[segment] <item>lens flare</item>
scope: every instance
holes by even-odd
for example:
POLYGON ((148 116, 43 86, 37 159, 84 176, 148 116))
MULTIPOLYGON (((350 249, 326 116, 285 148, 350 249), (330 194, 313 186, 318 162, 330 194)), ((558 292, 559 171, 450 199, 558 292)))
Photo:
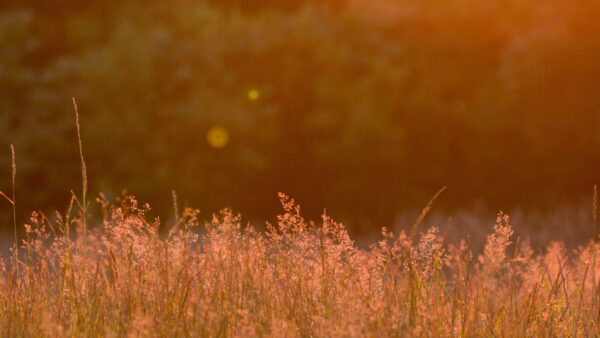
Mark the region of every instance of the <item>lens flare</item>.
POLYGON ((220 126, 214 126, 208 130, 206 137, 208 143, 211 147, 219 149, 224 148, 228 144, 229 140, 229 133, 224 127, 220 126))
POLYGON ((248 98, 253 101, 257 100, 258 99, 260 95, 259 91, 255 89, 252 89, 248 91, 248 98))

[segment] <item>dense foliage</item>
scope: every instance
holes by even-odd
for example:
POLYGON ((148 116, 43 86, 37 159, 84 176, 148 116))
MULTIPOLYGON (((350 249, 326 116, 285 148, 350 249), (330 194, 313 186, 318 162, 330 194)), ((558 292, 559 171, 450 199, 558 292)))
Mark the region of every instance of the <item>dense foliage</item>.
POLYGON ((61 207, 70 196, 65 187, 77 187, 79 171, 70 98, 78 97, 92 191, 118 192, 124 187, 157 206, 166 205, 172 188, 195 205, 211 210, 229 205, 253 218, 266 216, 276 208, 275 193, 282 190, 296 196, 313 216, 325 205, 332 214, 387 222, 400 205, 420 204, 442 185, 450 186, 444 204, 462 204, 481 199, 497 205, 561 202, 577 199, 597 181, 600 164, 600 28, 600 5, 596 0, 557 1, 486 0, 259 1, 222 0, 216 1, 44 1, 27 0, 0 4, 0 147, 0 174, 2 190, 9 190, 9 143, 15 143, 19 167, 17 185, 24 197, 20 210, 61 207), (211 148, 206 141, 206 132, 217 124, 229 131, 230 143, 222 149, 211 148), (259 94, 253 100, 247 96, 252 89, 259 94))

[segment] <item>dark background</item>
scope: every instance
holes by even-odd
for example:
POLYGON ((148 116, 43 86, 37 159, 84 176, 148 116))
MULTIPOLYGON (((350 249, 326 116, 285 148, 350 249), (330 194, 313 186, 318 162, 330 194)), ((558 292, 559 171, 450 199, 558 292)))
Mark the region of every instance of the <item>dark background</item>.
MULTIPOLYGON (((0 190, 10 193, 10 143, 17 151, 17 206, 21 223, 32 209, 65 210, 72 189, 80 190, 80 172, 71 96, 78 99, 91 196, 101 191, 115 197, 123 188, 152 205, 156 215, 171 216, 171 189, 176 189, 181 203, 187 201, 207 214, 229 206, 251 220, 274 216, 280 210, 276 195, 280 190, 296 198, 311 219, 323 211, 366 231, 371 224, 385 225, 404 210, 423 206, 440 187, 449 186, 436 207, 450 210, 482 203, 494 209, 519 207, 540 210, 590 199, 592 186, 600 179, 600 1, 439 0, 329 0, 107 1, 20 1, 0 4, 0 147, 0 190), (231 142, 221 150, 209 147, 205 133, 216 124, 227 128, 231 142), (247 93, 254 88, 259 92, 258 100, 250 100, 247 93)), ((5 229, 12 229, 9 203, 0 207, 0 219, 5 229)))

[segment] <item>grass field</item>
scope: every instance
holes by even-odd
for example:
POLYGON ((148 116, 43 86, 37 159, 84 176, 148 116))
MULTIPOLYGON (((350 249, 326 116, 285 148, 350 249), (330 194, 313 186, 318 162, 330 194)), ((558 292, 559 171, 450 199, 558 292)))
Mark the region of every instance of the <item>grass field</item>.
MULTIPOLYGON (((20 238, 16 217, 14 224, 16 246, 12 245, 11 254, 0 261, 0 328, 2 336, 158 336, 271 336, 275 337, 374 336, 592 336, 599 333, 600 305, 600 245, 592 237, 587 244, 571 250, 559 242, 551 242, 546 249, 535 253, 530 242, 515 236, 509 216, 500 212, 480 254, 474 253, 469 239, 447 243, 448 230, 435 227, 424 229, 422 223, 442 189, 428 203, 408 232, 393 233, 383 228, 379 240, 367 249, 359 249, 344 227, 324 214, 320 222, 305 221, 295 200, 280 193, 283 214, 263 232, 243 223, 240 216, 226 209, 203 224, 196 209, 178 209, 177 195, 173 192, 174 221, 170 223, 168 232, 161 231, 161 221, 147 217, 150 207, 129 196, 110 202, 101 194, 96 200, 102 211, 101 224, 88 228, 87 174, 76 113, 82 176, 82 194, 73 194, 67 211, 50 218, 35 211, 24 228, 25 238, 20 238)), ((597 191, 594 187, 592 228, 594 232, 597 218, 597 191)), ((12 148, 12 183, 15 192, 16 157, 12 148)), ((1 194, 5 198, 16 209, 15 195, 1 194)))
POLYGON ((70 210, 52 222, 42 214, 33 213, 17 255, 13 247, 12 256, 0 264, 0 326, 3 336, 363 336, 589 336, 598 333, 600 264, 598 257, 600 245, 593 241, 570 252, 562 243, 552 242, 544 252, 534 253, 527 241, 515 240, 508 216, 500 213, 481 255, 473 255, 467 240, 457 245, 445 245, 445 231, 433 227, 419 234, 420 217, 409 233, 394 234, 384 229, 378 242, 366 250, 358 249, 343 226, 325 215, 318 224, 305 221, 293 200, 282 194, 283 215, 263 234, 240 222, 240 218, 226 209, 206 224, 200 224, 197 210, 187 208, 179 213, 167 236, 160 234, 158 221, 145 217, 150 206, 140 205, 133 197, 121 199, 112 205, 100 198, 104 216, 103 226, 89 229, 84 240, 83 212, 77 212, 79 200, 74 196, 70 210))
POLYGON ((600 230, 598 226, 600 164, 600 0, 366 0, 199 0, 51 1, 21 0, 0 2, 0 337, 600 337, 600 230))
MULTIPOLYGON (((131 195, 110 202, 101 194, 96 200, 102 211, 102 224, 88 229, 87 171, 83 153, 77 108, 74 100, 83 189, 79 197, 74 191, 67 211, 50 218, 40 212, 34 212, 24 228, 25 238, 19 238, 15 200, 16 156, 12 146, 12 195, 0 193, 13 207, 14 244, 9 255, 0 261, 0 329, 3 336, 220 336, 435 336, 589 336, 597 334, 600 315, 600 263, 598 257, 599 245, 594 239, 570 252, 561 242, 553 242, 542 252, 535 253, 528 240, 515 239, 508 215, 500 212, 480 254, 474 254, 469 239, 447 245, 447 229, 419 229, 433 202, 446 188, 441 189, 424 208, 409 232, 392 233, 383 227, 379 240, 367 249, 359 249, 343 226, 324 214, 320 223, 305 221, 296 202, 284 194, 279 195, 284 212, 273 225, 268 223, 266 232, 258 231, 229 210, 224 210, 203 225, 197 209, 178 210, 177 195, 173 192, 174 219, 167 233, 161 232, 161 221, 148 218, 149 204, 140 205, 131 195)), ((597 221, 597 190, 594 186, 593 233, 597 221)))

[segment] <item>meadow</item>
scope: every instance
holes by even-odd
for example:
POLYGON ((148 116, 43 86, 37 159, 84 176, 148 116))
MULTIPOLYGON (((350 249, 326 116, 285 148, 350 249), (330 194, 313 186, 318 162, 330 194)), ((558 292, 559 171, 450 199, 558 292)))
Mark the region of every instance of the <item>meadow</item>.
POLYGON ((0 251, 0 337, 592 337, 600 335, 600 242, 598 238, 598 189, 594 184, 600 182, 600 0, 417 0, 191 0, 0 1, 0 251), (69 97, 76 96, 84 114, 80 123, 76 105, 74 126, 69 97))
MULTIPOLYGON (((598 333, 600 277, 599 244, 592 237, 587 244, 571 250, 559 242, 551 242, 545 250, 535 253, 527 239, 514 238, 509 216, 500 211, 480 254, 474 253, 468 239, 455 244, 446 244, 448 229, 422 228, 422 223, 442 189, 429 202, 408 232, 393 233, 383 227, 379 240, 367 249, 359 249, 343 225, 324 214, 319 222, 304 220, 298 203, 284 194, 279 195, 283 211, 275 224, 267 224, 267 231, 261 233, 227 208, 203 224, 196 208, 178 209, 177 195, 173 192, 173 206, 176 216, 167 233, 161 232, 161 220, 147 217, 150 207, 129 196, 110 202, 101 193, 96 201, 103 213, 100 226, 88 226, 87 175, 80 141, 82 194, 73 193, 68 210, 51 218, 40 212, 33 212, 21 239, 15 219, 15 239, 20 244, 11 248, 11 256, 0 261, 0 328, 2 336, 107 336, 187 337, 192 336, 241 337, 264 336, 280 337, 445 336, 592 336, 598 333)), ((597 193, 595 189, 593 216, 594 226, 597 218, 597 193)), ((17 204, 14 198, 2 193, 15 210, 17 204)), ((13 149, 13 192, 16 168, 13 149)))
POLYGON ((357 248, 344 227, 324 214, 319 223, 305 221, 295 201, 281 193, 282 215, 264 234, 241 222, 239 216, 225 210, 204 225, 199 221, 197 209, 185 208, 166 236, 160 234, 158 221, 144 217, 150 206, 139 204, 132 196, 112 205, 99 198, 104 210, 103 226, 90 229, 85 238, 82 213, 71 209, 54 222, 38 213, 32 214, 19 248, 0 264, 0 325, 3 336, 157 336, 219 336, 325 337, 332 336, 592 336, 598 333, 600 264, 598 257, 600 245, 594 241, 571 251, 559 242, 553 242, 542 252, 534 253, 528 242, 514 238, 508 215, 500 213, 481 254, 475 255, 465 239, 457 245, 445 245, 446 232, 433 226, 417 236, 419 219, 410 232, 394 234, 383 228, 379 241, 366 250, 357 248))

